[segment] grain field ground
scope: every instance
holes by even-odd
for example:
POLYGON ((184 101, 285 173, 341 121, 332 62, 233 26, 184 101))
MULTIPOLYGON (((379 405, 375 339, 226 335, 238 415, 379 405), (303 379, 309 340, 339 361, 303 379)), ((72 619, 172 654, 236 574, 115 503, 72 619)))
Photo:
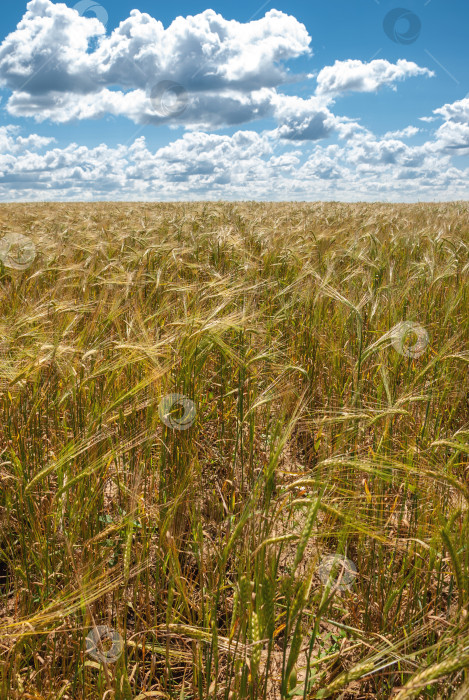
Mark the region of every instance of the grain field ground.
POLYGON ((377 698, 462 700, 469 697, 469 204, 207 203, 166 204, 0 204, 0 237, 18 232, 35 243, 35 259, 21 269, 0 263, 0 697, 16 700, 185 699, 377 698))

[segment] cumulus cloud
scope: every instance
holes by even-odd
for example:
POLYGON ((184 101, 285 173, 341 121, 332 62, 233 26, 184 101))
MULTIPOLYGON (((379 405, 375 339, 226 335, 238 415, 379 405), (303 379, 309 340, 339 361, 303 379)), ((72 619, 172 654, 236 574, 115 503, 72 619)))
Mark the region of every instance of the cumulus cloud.
POLYGON ((15 154, 24 151, 34 151, 45 147, 56 140, 52 137, 45 137, 35 134, 31 134, 25 137, 19 135, 20 127, 15 125, 0 126, 0 154, 15 154))
POLYGON ((27 89, 29 94, 42 94, 49 92, 93 93, 110 84, 118 84, 123 87, 144 88, 159 78, 171 74, 173 80, 185 83, 190 81, 190 88, 195 91, 205 88, 212 90, 237 87, 244 91, 277 85, 287 79, 288 71, 282 64, 287 60, 309 52, 310 39, 305 27, 293 17, 276 10, 269 11, 263 18, 245 24, 225 18, 209 9, 197 15, 176 18, 166 30, 160 21, 138 10, 132 10, 129 18, 120 23, 110 36, 106 36, 104 26, 95 18, 82 17, 72 8, 46 0, 31 0, 16 30, 6 37, 0 48, 0 73, 4 83, 13 90, 27 89), (96 50, 89 52, 89 42, 92 37, 100 37, 96 50))
POLYGON ((384 59, 374 60, 368 63, 357 60, 350 59, 345 61, 336 60, 333 66, 326 66, 318 73, 316 95, 335 95, 349 91, 362 92, 373 92, 385 85, 389 85, 409 77, 422 76, 432 77, 435 73, 426 68, 420 67, 415 63, 400 58, 395 65, 384 59))
POLYGON ((438 159, 427 145, 412 147, 397 139, 380 139, 370 138, 359 142, 355 142, 347 153, 347 161, 354 166, 396 166, 401 169, 406 168, 420 168, 423 173, 430 165, 430 160, 434 166, 438 159))
POLYGON ((219 199, 316 200, 320 199, 406 201, 418 199, 465 199, 468 195, 469 170, 452 167, 450 156, 439 152, 436 140, 413 148, 396 138, 378 139, 364 129, 355 132, 353 138, 341 144, 317 145, 304 149, 290 148, 292 142, 279 140, 276 130, 262 132, 240 130, 230 136, 193 131, 154 151, 149 150, 143 135, 128 145, 108 146, 104 144, 91 148, 73 143, 63 148, 53 147, 39 136, 33 134, 23 139, 15 127, 1 127, 0 132, 0 200, 130 200, 219 199))
POLYGON ((272 9, 261 19, 245 23, 227 20, 212 10, 176 19, 167 27, 149 15, 135 10, 108 35, 97 18, 80 17, 76 10, 50 0, 31 0, 19 25, 0 45, 0 84, 11 90, 6 109, 11 115, 64 124, 74 121, 123 116, 137 124, 167 124, 186 128, 184 135, 151 152, 143 135, 124 145, 88 147, 74 143, 59 148, 52 137, 23 133, 17 125, 0 126, 0 200, 69 199, 137 200, 206 199, 320 199, 410 201, 417 199, 467 199, 469 171, 453 166, 452 156, 469 153, 469 98, 445 105, 420 120, 441 122, 425 143, 406 142, 422 131, 412 125, 376 136, 357 120, 334 113, 339 96, 348 92, 372 92, 411 77, 430 77, 434 73, 407 60, 338 61, 315 74, 293 75, 287 66, 288 60, 313 55, 305 26, 287 14, 272 9), (155 110, 152 86, 166 78, 186 87, 183 108, 176 113, 155 110), (281 90, 302 78, 308 96, 286 94, 281 90), (241 127, 262 119, 267 120, 263 133, 241 127), (231 135, 212 132, 226 126, 240 128, 231 135))
POLYGON ((407 126, 406 128, 399 130, 394 131, 390 131, 385 134, 383 138, 385 139, 394 138, 410 138, 416 135, 420 131, 417 127, 411 126, 407 126))
POLYGON ((432 74, 428 70, 401 59, 395 66, 387 61, 340 61, 321 70, 317 78, 317 95, 306 99, 283 94, 280 87, 301 78, 312 79, 312 74, 294 76, 286 66, 288 60, 312 55, 311 39, 304 25, 294 17, 273 8, 263 18, 245 23, 229 20, 209 9, 197 15, 177 18, 165 29, 162 23, 148 14, 135 10, 108 35, 98 18, 81 17, 76 10, 50 0, 30 0, 24 16, 15 30, 6 37, 0 47, 0 82, 12 92, 7 104, 8 113, 16 117, 32 117, 38 122, 49 120, 59 123, 110 116, 123 116, 138 124, 168 124, 197 130, 236 126, 267 118, 277 119, 279 138, 296 141, 316 140, 328 137, 335 129, 344 130, 347 119, 334 116, 328 108, 339 92, 351 90, 368 91, 407 77, 432 74), (170 80, 183 86, 187 92, 187 105, 176 114, 155 109, 152 90, 161 80, 170 80))
POLYGON ((439 127, 436 133, 437 143, 442 150, 448 150, 452 151, 456 154, 467 154, 469 151, 469 98, 467 97, 450 104, 446 104, 442 107, 434 110, 434 114, 438 115, 444 119, 444 123, 439 127))
POLYGON ((226 19, 210 9, 194 16, 178 17, 165 29, 162 23, 148 14, 135 10, 107 37, 104 26, 95 18, 81 17, 75 9, 46 0, 31 0, 16 30, 7 36, 0 47, 0 81, 13 92, 8 102, 8 110, 14 116, 33 116, 39 121, 46 119, 64 123, 73 119, 100 118, 104 114, 123 115, 138 123, 166 121, 155 110, 151 100, 151 90, 160 80, 169 79, 184 86, 191 98, 180 122, 194 127, 238 124, 273 114, 273 99, 276 87, 292 80, 286 61, 311 53, 309 36, 304 26, 295 18, 277 10, 270 10, 263 18, 246 23, 226 19), (90 50, 90 40, 98 39, 94 50, 90 50))
POLYGON ((297 96, 277 95, 273 98, 275 117, 279 124, 275 133, 280 138, 293 141, 316 140, 328 137, 336 128, 341 120, 330 112, 326 101, 314 96, 306 100, 297 96))
POLYGON ((443 150, 452 150, 456 153, 465 154, 469 153, 469 124, 464 124, 452 122, 451 121, 442 125, 437 132, 438 140, 443 150))
POLYGON ((451 121, 456 123, 469 124, 469 96, 462 99, 450 104, 446 104, 440 108, 435 109, 433 113, 444 118, 445 121, 451 121))

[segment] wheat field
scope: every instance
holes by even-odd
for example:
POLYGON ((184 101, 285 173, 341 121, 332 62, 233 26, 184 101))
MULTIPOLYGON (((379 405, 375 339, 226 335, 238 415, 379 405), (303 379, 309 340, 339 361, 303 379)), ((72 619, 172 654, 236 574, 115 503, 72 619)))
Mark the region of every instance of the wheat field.
POLYGON ((17 270, 2 252, 0 339, 0 698, 68 700, 171 698, 175 700, 323 698, 463 699, 469 697, 469 204, 205 203, 164 204, 76 203, 0 204, 0 237, 16 232, 34 242, 34 258, 17 270))

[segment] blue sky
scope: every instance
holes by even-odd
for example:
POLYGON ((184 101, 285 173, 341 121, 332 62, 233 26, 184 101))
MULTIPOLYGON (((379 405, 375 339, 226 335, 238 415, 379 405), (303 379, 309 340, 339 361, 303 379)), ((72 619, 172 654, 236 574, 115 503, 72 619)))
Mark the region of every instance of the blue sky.
POLYGON ((468 199, 469 151, 468 43, 469 5, 466 0, 403 0, 403 5, 389 0, 345 0, 276 2, 175 2, 70 0, 66 3, 34 0, 3 7, 0 43, 0 201, 73 200, 177 200, 218 199, 385 201, 438 201, 468 199))

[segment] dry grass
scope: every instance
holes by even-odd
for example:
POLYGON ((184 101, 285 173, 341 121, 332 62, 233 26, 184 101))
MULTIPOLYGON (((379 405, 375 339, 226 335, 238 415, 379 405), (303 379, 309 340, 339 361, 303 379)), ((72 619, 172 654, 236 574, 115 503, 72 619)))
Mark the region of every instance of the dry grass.
POLYGON ((38 255, 26 271, 1 267, 0 431, 0 696, 13 699, 276 698, 465 698, 469 684, 469 438, 469 206, 465 203, 426 205, 198 203, 194 204, 50 204, 0 206, 0 234, 16 231, 32 238, 38 255), (345 591, 321 583, 317 570, 321 557, 338 552, 353 560, 359 575, 345 591), (196 420, 184 431, 165 426, 158 409, 163 395, 181 393, 196 403, 196 420), (97 625, 108 625, 122 636, 122 651, 115 662, 102 663, 86 650, 86 636, 97 625), (427 331, 429 343, 416 358, 397 351, 392 329, 406 320, 417 323, 427 331))

